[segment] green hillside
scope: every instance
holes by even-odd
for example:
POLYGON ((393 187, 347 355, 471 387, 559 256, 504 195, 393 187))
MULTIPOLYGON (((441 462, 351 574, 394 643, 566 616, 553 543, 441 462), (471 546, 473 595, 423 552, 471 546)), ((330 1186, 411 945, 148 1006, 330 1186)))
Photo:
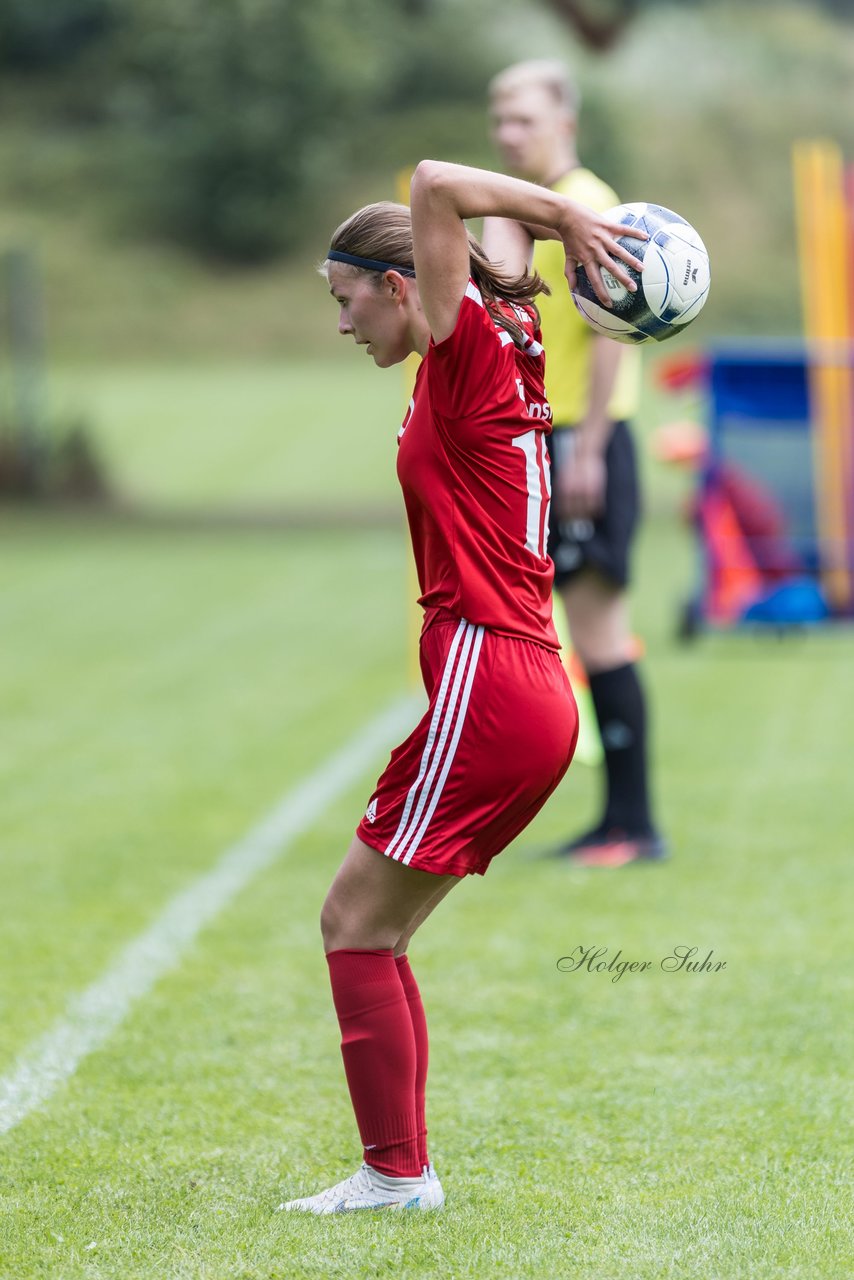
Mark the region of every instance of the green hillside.
POLYGON ((415 105, 365 116, 339 178, 324 171, 299 249, 290 258, 250 269, 218 266, 139 229, 132 202, 147 180, 141 157, 129 183, 127 159, 118 168, 116 132, 59 112, 51 75, 5 75, 0 86, 0 104, 6 123, 0 146, 0 246, 25 245, 36 251, 43 271, 51 353, 60 361, 176 359, 262 359, 335 350, 334 323, 312 270, 334 225, 359 201, 394 195, 397 172, 427 154, 487 165, 493 162, 481 99, 486 74, 514 57, 562 54, 575 66, 584 88, 581 157, 611 180, 624 199, 652 199, 676 208, 697 225, 710 247, 714 284, 706 312, 693 335, 698 341, 718 333, 797 332, 800 319, 792 208, 791 145, 797 137, 834 136, 854 159, 854 114, 841 110, 854 82, 854 26, 809 4, 657 6, 645 10, 612 52, 601 56, 585 52, 543 7, 502 2, 495 4, 481 81, 471 87, 469 102, 425 99, 422 85, 415 105))

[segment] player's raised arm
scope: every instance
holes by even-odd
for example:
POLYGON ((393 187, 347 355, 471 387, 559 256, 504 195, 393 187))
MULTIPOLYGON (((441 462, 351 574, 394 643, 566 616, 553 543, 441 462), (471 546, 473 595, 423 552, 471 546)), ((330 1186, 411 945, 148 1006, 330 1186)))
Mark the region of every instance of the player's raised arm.
POLYGON ((647 233, 625 227, 549 189, 500 174, 444 162, 425 160, 419 164, 412 178, 411 203, 415 266, 421 301, 435 341, 441 341, 453 332, 459 307, 468 279, 468 245, 464 222, 468 218, 492 216, 540 226, 558 234, 567 255, 566 277, 573 288, 577 263, 585 264, 594 288, 603 305, 612 305, 600 273, 605 266, 624 286, 634 291, 635 284, 618 262, 623 261, 639 272, 643 266, 617 239, 630 233, 643 241, 647 233))
POLYGON ((480 238, 483 249, 493 263, 502 265, 505 270, 519 274, 531 270, 532 265, 534 240, 528 229, 521 223, 506 218, 488 217, 484 219, 482 233, 480 238))

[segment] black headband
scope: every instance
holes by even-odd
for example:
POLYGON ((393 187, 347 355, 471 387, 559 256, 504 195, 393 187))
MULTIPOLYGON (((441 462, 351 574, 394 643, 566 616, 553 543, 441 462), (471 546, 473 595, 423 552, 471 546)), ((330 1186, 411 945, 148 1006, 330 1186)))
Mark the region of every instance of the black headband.
POLYGON ((366 258, 336 250, 330 249, 327 255, 327 260, 340 262, 366 269, 382 272, 393 270, 404 276, 411 277, 415 276, 414 268, 404 266, 392 263, 366 258))

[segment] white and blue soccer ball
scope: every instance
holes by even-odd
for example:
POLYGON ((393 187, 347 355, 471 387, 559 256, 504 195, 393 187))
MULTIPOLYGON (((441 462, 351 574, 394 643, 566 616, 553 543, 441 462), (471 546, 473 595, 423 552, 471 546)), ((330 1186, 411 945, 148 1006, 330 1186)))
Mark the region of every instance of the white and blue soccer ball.
POLYGON ((636 292, 629 291, 606 269, 602 268, 603 279, 613 303, 613 309, 605 308, 596 296, 584 267, 579 265, 573 297, 577 309, 596 331, 624 343, 662 342, 683 331, 699 314, 708 295, 710 284, 710 265, 707 251, 698 233, 687 221, 671 210, 655 204, 637 202, 620 205, 602 215, 626 226, 639 227, 650 235, 648 242, 622 236, 618 241, 645 265, 642 274, 621 263, 638 286, 636 292))

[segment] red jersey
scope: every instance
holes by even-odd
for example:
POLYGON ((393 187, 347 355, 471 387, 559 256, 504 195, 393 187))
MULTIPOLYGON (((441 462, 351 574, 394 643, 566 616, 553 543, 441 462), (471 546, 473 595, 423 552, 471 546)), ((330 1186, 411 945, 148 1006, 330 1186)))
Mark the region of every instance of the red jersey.
POLYGON ((419 368, 412 399, 399 436, 398 473, 404 496, 421 593, 419 601, 428 612, 426 624, 441 610, 503 634, 524 638, 556 650, 560 647, 552 620, 553 565, 546 552, 551 489, 545 438, 551 427, 551 413, 544 390, 544 353, 529 313, 513 309, 528 334, 525 350, 518 349, 507 332, 493 321, 474 282, 469 282, 453 333, 439 344, 432 342, 419 368))

